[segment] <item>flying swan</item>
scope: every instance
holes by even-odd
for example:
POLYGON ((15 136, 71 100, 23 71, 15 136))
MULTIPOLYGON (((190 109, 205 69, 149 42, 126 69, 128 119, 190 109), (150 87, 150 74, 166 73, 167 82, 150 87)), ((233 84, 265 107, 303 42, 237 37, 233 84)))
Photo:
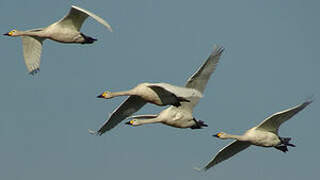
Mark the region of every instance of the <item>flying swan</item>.
POLYGON ((13 30, 9 32, 4 34, 4 35, 13 37, 17 36, 21 36, 22 38, 23 52, 25 63, 30 74, 34 74, 38 72, 40 67, 40 59, 42 48, 43 41, 46 39, 50 39, 62 43, 73 43, 90 44, 97 40, 84 34, 79 31, 83 23, 89 15, 91 17, 103 25, 109 30, 112 31, 111 26, 104 20, 98 16, 93 13, 81 8, 76 6, 72 6, 68 14, 64 17, 58 21, 48 26, 48 27, 30 30, 25 31, 13 30))
MULTIPOLYGON (((182 96, 183 100, 178 102, 178 104, 173 104, 169 107, 158 114, 131 116, 132 114, 136 112, 147 103, 146 97, 141 97, 141 95, 132 95, 125 93, 119 93, 124 95, 130 95, 110 116, 110 118, 104 122, 98 131, 89 130, 90 133, 93 134, 101 135, 114 127, 119 123, 130 116, 131 120, 125 124, 133 126, 138 126, 143 124, 158 123, 163 123, 163 124, 178 128, 184 128, 199 129, 204 126, 207 126, 202 120, 197 120, 193 117, 192 112, 194 107, 198 102, 201 96, 195 95, 188 98, 182 96)), ((212 73, 213 73, 223 51, 222 47, 215 46, 213 52, 199 69, 188 79, 186 84, 184 88, 180 87, 180 88, 185 89, 191 89, 196 92, 202 94, 212 73)), ((156 93, 151 90, 153 89, 147 86, 151 84, 143 84, 143 89, 147 88, 148 94, 156 93)), ((107 95, 112 96, 112 92, 111 95, 107 91, 106 95, 102 94, 98 97, 108 96, 107 95)), ((179 93, 174 95, 174 97, 178 97, 180 100, 180 95, 185 93, 179 93)), ((167 88, 161 87, 159 91, 162 91, 167 88)), ((171 91, 164 94, 176 93, 171 91)), ((157 104, 156 101, 152 103, 157 104)), ((139 87, 140 85, 136 86, 139 87)))
MULTIPOLYGON (((222 132, 220 132, 212 136, 222 139, 236 139, 234 141, 220 150, 215 156, 203 169, 203 170, 207 170, 212 167, 221 162, 231 157, 237 153, 247 148, 251 145, 266 147, 273 147, 283 152, 287 152, 288 150, 287 146, 296 147, 288 141, 292 139, 288 137, 286 138, 278 136, 278 132, 280 125, 291 118, 310 104, 313 101, 309 100, 301 104, 283 111, 275 113, 264 120, 259 125, 248 130, 242 135, 233 135, 222 132)), ((200 169, 196 168, 198 170, 202 170, 200 169)))

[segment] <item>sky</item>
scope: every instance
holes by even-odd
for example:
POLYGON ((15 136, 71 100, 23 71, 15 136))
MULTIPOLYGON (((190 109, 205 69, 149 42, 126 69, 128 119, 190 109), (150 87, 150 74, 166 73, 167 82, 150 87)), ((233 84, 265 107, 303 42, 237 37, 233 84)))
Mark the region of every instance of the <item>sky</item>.
MULTIPOLYGON (((258 179, 262 180, 281 179, 299 180, 306 177, 313 179, 318 178, 320 146, 318 142, 319 113, 320 75, 319 33, 320 1, 289 0, 277 1, 231 0, 227 1, 213 0, 192 1, 150 0, 66 1, 62 0, 48 1, 35 0, 29 1, 13 0, 0 2, 0 32, 5 33, 13 29, 24 30, 44 27, 62 18, 73 4, 91 11, 109 22, 115 32, 110 32, 98 22, 88 18, 80 31, 99 40, 92 45, 64 44, 45 40, 41 60, 40 73, 34 76, 28 75, 23 59, 21 39, 1 36, 0 48, 2 52, 0 64, 0 179, 20 180, 24 179, 43 180, 67 179, 71 180, 126 179, 151 179, 155 180, 172 179, 194 180, 223 179, 258 179), (142 82, 165 82, 183 86, 188 77, 192 75, 208 56, 211 52, 214 44, 222 45, 225 49, 218 66, 208 83, 204 96, 194 110, 195 117, 206 122, 210 126, 202 130, 178 129, 158 124, 130 127, 123 123, 101 136, 95 136, 88 133, 88 129, 96 130, 108 116, 126 97, 119 97, 107 100, 97 99, 97 95, 106 90, 113 91, 127 90, 142 82), (219 131, 239 134, 256 125, 270 115, 301 103, 311 97, 315 99, 313 103, 280 127, 280 136, 293 138, 292 143, 297 146, 285 154, 273 148, 251 147, 206 172, 196 172, 192 167, 202 167, 223 147, 231 140, 220 140, 211 136, 219 131)), ((148 104, 135 114, 146 114, 157 113, 166 108, 148 104)))

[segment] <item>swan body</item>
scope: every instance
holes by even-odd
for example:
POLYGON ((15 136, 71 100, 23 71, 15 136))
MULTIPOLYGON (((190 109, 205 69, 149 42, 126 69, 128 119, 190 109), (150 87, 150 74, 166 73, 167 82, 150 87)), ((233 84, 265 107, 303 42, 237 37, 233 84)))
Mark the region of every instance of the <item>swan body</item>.
POLYGON ((91 37, 87 36, 80 32, 79 32, 82 25, 86 18, 90 16, 91 17, 103 25, 112 32, 111 26, 104 20, 98 16, 86 10, 76 6, 72 6, 68 14, 60 20, 48 26, 48 27, 30 30, 25 31, 13 30, 9 32, 4 34, 5 35, 14 37, 18 36, 22 36, 23 53, 26 65, 28 70, 30 74, 34 74, 38 72, 40 67, 40 59, 42 48, 43 41, 47 39, 62 43, 73 43, 90 44, 97 40, 91 37))
POLYGON ((161 123, 172 127, 179 128, 188 128, 195 127, 197 122, 196 121, 192 115, 192 113, 188 111, 184 111, 184 109, 178 108, 174 106, 172 106, 155 115, 141 115, 128 117, 133 120, 131 120, 125 124, 135 126, 139 126, 145 124, 157 123, 161 123))
MULTIPOLYGON (((224 49, 221 47, 215 46, 214 50, 208 58, 202 65, 187 81, 185 87, 181 87, 177 88, 171 85, 162 88, 178 97, 190 97, 185 101, 180 101, 178 106, 174 104, 158 114, 145 115, 131 116, 146 104, 147 102, 144 97, 136 94, 130 94, 133 92, 123 92, 119 95, 130 95, 111 115, 108 120, 105 121, 97 131, 88 130, 90 133, 100 135, 113 128, 119 123, 128 117, 133 119, 125 123, 132 126, 139 126, 144 124, 159 123, 178 128, 184 128, 199 129, 207 126, 203 121, 197 120, 192 116, 193 109, 200 99, 201 98, 208 81, 211 75, 214 71, 222 53, 224 49), (190 90, 192 96, 188 95, 190 90)), ((111 98, 116 95, 106 92, 97 97, 107 98, 111 98)), ((150 84, 143 84, 137 86, 139 90, 140 86, 147 86, 150 84)), ((149 93, 154 95, 153 92, 149 92, 149 93)), ((157 104, 155 101, 152 103, 157 104)), ((161 83, 162 85, 165 83, 161 83)))
POLYGON ((166 83, 142 83, 131 89, 127 91, 115 92, 104 91, 101 95, 97 96, 99 98, 103 98, 107 99, 119 96, 129 96, 133 95, 141 97, 141 98, 147 102, 155 104, 161 106, 170 105, 181 106, 180 102, 184 101, 188 102, 189 97, 190 98, 195 97, 201 98, 202 94, 198 91, 194 89, 176 86, 171 85, 166 83))
POLYGON ((263 121, 258 125, 248 130, 242 135, 235 135, 229 134, 222 132, 215 134, 214 136, 221 139, 236 139, 234 141, 220 150, 215 156, 203 169, 206 170, 227 159, 231 157, 237 153, 247 148, 251 145, 259 146, 264 147, 273 147, 283 152, 287 152, 288 150, 287 146, 295 147, 296 146, 290 143, 291 138, 284 138, 279 136, 278 132, 280 125, 289 119, 309 105, 309 104, 313 102, 308 100, 301 104, 283 111, 274 114, 270 116, 263 121))

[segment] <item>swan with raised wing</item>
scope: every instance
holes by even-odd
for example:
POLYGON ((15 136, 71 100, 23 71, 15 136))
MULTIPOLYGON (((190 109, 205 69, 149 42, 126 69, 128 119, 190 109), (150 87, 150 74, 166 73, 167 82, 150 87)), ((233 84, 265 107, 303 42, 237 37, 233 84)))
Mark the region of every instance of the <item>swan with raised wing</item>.
POLYGON ((4 35, 13 37, 18 36, 22 36, 23 53, 26 66, 30 74, 36 74, 40 69, 40 58, 42 49, 42 45, 44 40, 49 39, 62 43, 71 43, 90 44, 97 40, 97 39, 90 37, 79 32, 82 25, 88 16, 92 17, 94 19, 103 25, 109 30, 112 31, 111 26, 104 20, 98 16, 93 13, 81 8, 76 6, 72 6, 68 14, 64 17, 58 21, 48 26, 48 27, 30 30, 25 31, 13 30, 9 32, 4 34, 4 35))
MULTIPOLYGON (((251 145, 254 145, 264 147, 273 147, 285 153, 288 151, 288 146, 294 147, 296 146, 290 143, 291 138, 287 137, 279 137, 278 133, 280 125, 291 118, 310 104, 313 101, 309 100, 301 104, 283 111, 275 113, 267 118, 258 125, 248 130, 242 135, 235 135, 229 134, 222 132, 220 132, 212 136, 222 139, 236 139, 233 142, 221 149, 207 165, 202 169, 207 170, 212 167, 221 162, 231 157, 241 151, 247 148, 251 145)), ((202 170, 200 169, 196 168, 198 170, 202 170)))
MULTIPOLYGON (((174 127, 179 128, 184 128, 199 129, 207 126, 203 121, 195 119, 192 114, 194 106, 197 104, 201 96, 194 96, 187 98, 183 101, 180 101, 178 105, 173 105, 164 110, 158 114, 146 115, 131 116, 132 114, 136 112, 142 107, 146 104, 146 100, 140 96, 134 95, 130 95, 110 116, 110 118, 104 122, 98 131, 93 131, 89 130, 90 133, 95 134, 101 135, 107 131, 115 127, 119 123, 130 116, 132 120, 128 121, 126 124, 133 126, 138 126, 143 124, 160 123, 174 127)), ((198 70, 188 79, 186 84, 184 88, 192 89, 202 94, 212 73, 213 73, 220 58, 224 49, 221 47, 215 46, 214 50, 208 58, 198 70)), ((175 96, 180 97, 180 94, 175 94, 175 96)))

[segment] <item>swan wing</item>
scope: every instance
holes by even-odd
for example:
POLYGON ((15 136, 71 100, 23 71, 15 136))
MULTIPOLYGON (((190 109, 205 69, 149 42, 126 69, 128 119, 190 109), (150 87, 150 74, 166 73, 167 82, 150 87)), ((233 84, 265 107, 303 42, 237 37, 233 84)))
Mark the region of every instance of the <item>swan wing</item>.
POLYGON ((145 102, 141 97, 137 96, 129 96, 124 102, 113 111, 108 120, 105 121, 101 126, 98 131, 95 132, 90 130, 88 131, 92 134, 94 134, 101 135, 107 131, 108 131, 113 128, 122 121, 136 112, 146 104, 146 100, 145 102))
POLYGON ((100 17, 89 11, 82 8, 76 6, 72 6, 68 14, 60 20, 57 23, 57 25, 78 31, 80 31, 81 27, 83 23, 89 15, 91 17, 103 25, 109 30, 112 32, 112 29, 108 22, 107 22, 100 17))
POLYGON ((226 146, 218 152, 212 160, 203 168, 205 171, 219 163, 233 156, 239 152, 249 147, 250 145, 250 143, 236 140, 226 146))
POLYGON ((173 94, 178 97, 185 97, 183 98, 196 97, 200 98, 202 97, 202 93, 197 90, 192 88, 188 88, 184 87, 176 86, 166 83, 154 83, 149 85, 149 87, 153 89, 158 94, 157 92, 160 92, 160 94, 164 94, 165 95, 168 93, 173 94))
POLYGON ((42 44, 45 39, 45 38, 34 37, 30 36, 22 36, 23 54, 26 66, 30 74, 32 74, 32 75, 38 72, 40 67, 40 58, 42 50, 42 44))
POLYGON ((202 94, 199 92, 197 90, 183 87, 174 86, 169 84, 163 83, 157 83, 153 84, 149 84, 148 87, 152 89, 158 96, 163 104, 164 105, 174 105, 178 103, 180 104, 181 101, 190 101, 191 97, 192 99, 193 97, 198 98, 202 97, 202 94))
MULTIPOLYGON (((215 45, 213 50, 211 54, 207 59, 201 66, 187 81, 185 85, 185 87, 195 89, 201 93, 203 94, 205 88, 210 77, 215 70, 224 49, 223 47, 215 45)), ((198 102, 200 98, 193 97, 190 103, 186 102, 182 103, 182 107, 186 108, 190 108, 192 110, 193 108, 198 102)))
POLYGON ((268 117, 257 126, 257 129, 268 131, 272 132, 277 134, 279 129, 280 125, 291 118, 306 107, 311 103, 312 103, 312 100, 308 100, 303 103, 294 107, 287 109, 283 111, 278 112, 268 117))

